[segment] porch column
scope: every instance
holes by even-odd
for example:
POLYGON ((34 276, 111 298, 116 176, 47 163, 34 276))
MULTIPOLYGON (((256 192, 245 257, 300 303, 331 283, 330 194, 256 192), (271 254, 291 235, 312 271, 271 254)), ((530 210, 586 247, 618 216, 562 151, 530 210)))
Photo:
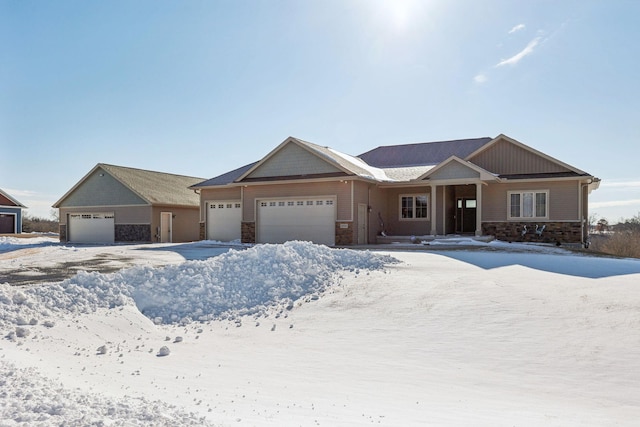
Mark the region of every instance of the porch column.
POLYGON ((482 225, 481 227, 482 219, 482 183, 481 181, 476 184, 476 227, 475 236, 482 236, 482 225))
POLYGON ((435 185, 429 185, 431 194, 430 197, 430 211, 431 209, 430 217, 431 227, 430 234, 435 236, 437 234, 436 221, 436 209, 437 201, 436 203, 437 196, 436 192, 438 187, 435 185))

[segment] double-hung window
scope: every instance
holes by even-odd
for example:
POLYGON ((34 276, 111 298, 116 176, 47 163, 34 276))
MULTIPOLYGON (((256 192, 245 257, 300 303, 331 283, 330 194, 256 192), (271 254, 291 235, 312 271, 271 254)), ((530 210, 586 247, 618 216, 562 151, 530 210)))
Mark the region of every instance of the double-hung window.
POLYGON ((399 200, 400 204, 400 220, 424 220, 428 219, 428 196, 425 194, 416 194, 414 195, 401 195, 399 200))
POLYGON ((548 219, 548 210, 549 194, 548 190, 536 190, 534 191, 514 191, 508 192, 508 211, 510 219, 548 219))

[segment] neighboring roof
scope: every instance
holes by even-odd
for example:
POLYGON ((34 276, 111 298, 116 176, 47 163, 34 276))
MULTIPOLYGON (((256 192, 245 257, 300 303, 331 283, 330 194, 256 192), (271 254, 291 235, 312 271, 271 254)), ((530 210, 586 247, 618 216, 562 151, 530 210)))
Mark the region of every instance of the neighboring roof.
MULTIPOLYGON (((7 193, 1 189, 0 190, 0 195, 7 199, 16 207, 23 208, 28 208, 7 193)), ((1 206, 3 204, 1 203, 0 203, 1 206)))
POLYGON ((477 151, 483 146, 493 140, 494 138, 484 137, 481 138, 421 143, 387 146, 382 146, 357 156, 368 164, 380 168, 395 168, 402 167, 436 165, 454 156, 464 159, 470 154, 477 151))
POLYGON ((108 173, 121 183, 150 204, 156 205, 199 206, 199 195, 188 188, 204 180, 203 178, 193 177, 112 165, 99 163, 53 206, 58 207, 67 196, 80 186, 83 181, 99 168, 108 173))

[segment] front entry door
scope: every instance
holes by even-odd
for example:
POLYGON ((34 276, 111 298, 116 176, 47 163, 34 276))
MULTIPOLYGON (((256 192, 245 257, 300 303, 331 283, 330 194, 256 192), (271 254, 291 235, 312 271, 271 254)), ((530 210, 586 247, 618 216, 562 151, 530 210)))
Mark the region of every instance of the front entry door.
POLYGON ((367 220, 368 206, 364 204, 358 204, 358 231, 357 235, 358 241, 358 245, 362 245, 367 244, 367 231, 368 229, 367 224, 367 220))
POLYGON ((161 229, 160 236, 160 243, 172 243, 172 212, 161 212, 161 218, 160 225, 161 229))
POLYGON ((476 199, 466 198, 458 198, 456 206, 456 233, 474 233, 476 229, 476 199))

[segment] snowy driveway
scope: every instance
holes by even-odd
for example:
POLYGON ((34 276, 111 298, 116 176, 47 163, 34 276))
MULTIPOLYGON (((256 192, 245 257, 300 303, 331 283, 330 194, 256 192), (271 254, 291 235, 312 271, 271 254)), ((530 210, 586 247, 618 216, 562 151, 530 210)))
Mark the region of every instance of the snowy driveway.
POLYGON ((61 245, 53 238, 41 238, 34 244, 34 239, 25 239, 24 244, 4 243, 0 242, 0 282, 18 286, 32 284, 61 281, 72 277, 80 271, 88 272, 111 273, 137 265, 156 266, 154 267, 181 263, 187 260, 202 260, 228 252, 231 248, 242 249, 244 245, 236 244, 225 245, 207 241, 184 244, 149 244, 104 246, 106 245, 87 245, 71 246, 61 245))

